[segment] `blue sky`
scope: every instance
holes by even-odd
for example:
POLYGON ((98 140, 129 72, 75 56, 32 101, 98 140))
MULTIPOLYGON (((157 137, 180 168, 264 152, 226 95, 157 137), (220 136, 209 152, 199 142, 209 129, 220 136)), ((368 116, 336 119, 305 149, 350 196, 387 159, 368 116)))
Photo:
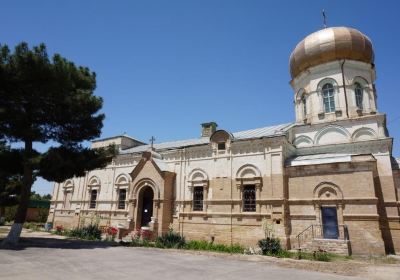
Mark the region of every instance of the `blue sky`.
MULTIPOLYGON (((56 52, 82 66, 87 66, 97 74, 97 87, 95 94, 104 98, 103 111, 106 115, 102 137, 107 137, 124 133, 147 142, 151 136, 155 136, 156 142, 198 137, 200 132, 200 122, 216 121, 220 128, 234 131, 294 121, 293 93, 289 85, 290 77, 288 67, 289 55, 297 43, 308 34, 322 28, 321 10, 325 8, 328 18, 328 26, 350 26, 360 30, 372 39, 376 54, 378 110, 387 114, 389 132, 395 139, 393 154, 400 157, 400 96, 398 83, 400 59, 399 48, 400 42, 398 12, 400 8, 400 1, 293 1, 221 0, 99 1, 36 1, 0 0, 0 43, 12 46, 24 40, 33 46, 44 41, 50 53, 56 52)), ((33 189, 43 194, 51 192, 51 184, 39 179, 33 189)))

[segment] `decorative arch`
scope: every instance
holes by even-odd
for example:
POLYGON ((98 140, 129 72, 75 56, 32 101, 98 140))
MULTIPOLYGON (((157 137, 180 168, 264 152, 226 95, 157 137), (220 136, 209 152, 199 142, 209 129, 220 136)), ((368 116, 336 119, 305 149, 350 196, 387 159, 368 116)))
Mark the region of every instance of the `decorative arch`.
POLYGON ((91 186, 100 185, 100 180, 97 176, 93 176, 89 179, 88 184, 89 185, 91 186))
POLYGON ((314 188, 313 195, 314 199, 319 200, 342 200, 343 198, 343 194, 341 190, 336 184, 329 182, 321 182, 314 188))
POLYGON ((98 176, 92 176, 88 181, 88 188, 89 190, 94 189, 100 189, 101 185, 101 182, 98 176))
POLYGON ((331 182, 321 182, 315 187, 313 191, 314 203, 314 208, 317 221, 317 225, 318 224, 322 225, 323 221, 322 216, 322 207, 335 207, 337 212, 338 225, 342 225, 344 220, 343 215, 344 204, 343 199, 344 197, 341 188, 337 185, 331 182))
POLYGON ((190 172, 188 177, 190 182, 191 181, 206 180, 208 180, 208 176, 206 172, 202 169, 198 168, 195 168, 190 172))
POLYGON ((234 136, 229 132, 225 130, 216 130, 210 137, 210 144, 211 144, 214 155, 221 154, 225 154, 225 151, 230 151, 231 147, 231 143, 234 138, 234 136))
POLYGON ((375 131, 373 129, 365 127, 361 127, 353 132, 352 136, 352 140, 355 141, 364 141, 373 139, 377 139, 377 135, 375 131))
POLYGON ((193 198, 192 203, 192 207, 193 211, 207 211, 208 205, 203 202, 208 200, 209 177, 206 172, 199 168, 194 168, 189 174, 188 187, 192 194, 193 198))
POLYGON ((242 166, 241 166, 236 173, 236 178, 246 179, 258 177, 259 178, 261 177, 261 173, 260 171, 255 165, 251 164, 246 164, 242 166))
POLYGON ((362 86, 365 87, 367 87, 369 84, 368 80, 361 76, 355 76, 352 80, 351 84, 354 86, 357 82, 358 83, 362 86))
POLYGON ((231 140, 234 138, 232 134, 229 132, 225 130, 217 130, 210 136, 210 140, 211 142, 215 142, 231 140))
POLYGON ((361 76, 355 76, 352 81, 352 85, 351 86, 354 94, 353 95, 353 102, 356 107, 356 85, 358 84, 361 86, 363 95, 363 110, 370 111, 374 111, 376 110, 376 106, 374 92, 370 87, 370 82, 369 84, 368 80, 361 76))
POLYGON ((295 100, 297 101, 300 101, 303 96, 307 94, 307 93, 304 88, 302 88, 298 90, 295 96, 295 100))
POLYGON ((74 183, 72 179, 67 179, 69 180, 65 181, 63 187, 64 191, 73 191, 74 187, 74 183))
POLYGON ((313 145, 314 144, 312 139, 308 136, 304 135, 300 135, 294 139, 293 144, 297 147, 308 147, 313 145))
POLYGON ((325 84, 330 83, 332 84, 335 90, 336 93, 338 86, 338 85, 337 81, 335 79, 331 78, 322 78, 324 79, 320 80, 317 86, 317 90, 320 92, 322 91, 322 88, 325 84))
POLYGON ((123 174, 118 175, 116 179, 115 180, 115 186, 118 188, 125 186, 128 186, 130 182, 130 176, 127 176, 129 175, 123 173, 123 174))
POLYGON ((151 179, 149 178, 144 178, 140 180, 135 184, 130 193, 130 198, 134 200, 135 202, 138 197, 139 192, 145 187, 149 187, 152 188, 154 195, 154 200, 157 201, 155 200, 159 201, 160 199, 160 190, 156 183, 151 179))
POLYGON ((255 186, 258 191, 258 198, 259 196, 259 191, 261 190, 262 184, 262 176, 260 171, 255 165, 251 164, 245 164, 237 170, 236 175, 236 184, 239 189, 242 190, 245 185, 255 185, 255 186))
POLYGON ((70 209, 71 207, 71 202, 74 190, 74 183, 72 179, 66 180, 63 186, 63 208, 66 209, 70 209))
POLYGON ((334 144, 339 143, 350 142, 351 136, 347 129, 341 126, 337 125, 329 125, 322 128, 322 129, 318 131, 314 138, 314 143, 317 145, 321 145, 334 144))

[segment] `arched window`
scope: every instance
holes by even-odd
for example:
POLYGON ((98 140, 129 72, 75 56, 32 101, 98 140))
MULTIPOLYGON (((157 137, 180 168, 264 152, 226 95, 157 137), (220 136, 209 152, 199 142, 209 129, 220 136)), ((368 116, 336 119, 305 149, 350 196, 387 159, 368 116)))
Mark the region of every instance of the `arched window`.
POLYGON ((306 117, 307 115, 307 108, 306 99, 305 95, 303 95, 301 100, 303 108, 303 116, 306 117))
POLYGON ((96 208, 97 196, 97 190, 95 189, 93 190, 91 190, 90 193, 90 201, 89 208, 93 209, 96 208))
POLYGON ((355 94, 356 104, 357 108, 362 110, 363 108, 363 90, 362 86, 358 83, 356 83, 355 86, 355 94))
POLYGON ((322 87, 322 91, 324 107, 324 111, 327 113, 334 112, 335 110, 334 90, 334 88, 332 84, 331 83, 327 83, 322 87))

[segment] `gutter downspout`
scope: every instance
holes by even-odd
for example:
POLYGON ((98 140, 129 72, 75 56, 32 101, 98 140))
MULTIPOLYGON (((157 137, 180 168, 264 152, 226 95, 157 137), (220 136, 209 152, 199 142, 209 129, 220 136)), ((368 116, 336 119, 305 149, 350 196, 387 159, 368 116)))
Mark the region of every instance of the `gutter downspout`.
POLYGON ((341 64, 341 68, 342 78, 344 93, 345 101, 346 111, 346 115, 348 119, 349 117, 348 105, 347 94, 345 82, 344 73, 344 65, 346 61, 345 58, 341 64))

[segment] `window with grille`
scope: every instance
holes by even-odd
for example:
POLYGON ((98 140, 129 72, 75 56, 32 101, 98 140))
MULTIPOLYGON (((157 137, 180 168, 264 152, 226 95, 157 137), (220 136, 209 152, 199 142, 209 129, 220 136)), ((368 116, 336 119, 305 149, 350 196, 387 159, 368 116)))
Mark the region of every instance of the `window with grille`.
POLYGON ((218 150, 225 150, 226 148, 225 142, 222 142, 218 143, 218 150))
POLYGON ((119 190, 118 203, 118 209, 125 209, 126 193, 126 189, 121 189, 119 190))
POLYGON ((323 101, 324 105, 324 109, 326 113, 333 112, 335 111, 334 89, 333 85, 331 83, 327 83, 322 87, 323 101))
POLYGON ((246 212, 255 212, 256 210, 256 195, 255 186, 244 186, 243 189, 243 211, 246 212))
POLYGON ((91 190, 90 195, 90 199, 89 208, 96 208, 97 194, 97 190, 91 190))
POLYGON ((356 83, 355 86, 355 91, 356 105, 358 109, 363 109, 363 89, 359 83, 356 83))
POLYGON ((203 200, 204 198, 203 187, 194 187, 193 198, 193 211, 203 211, 203 200))

